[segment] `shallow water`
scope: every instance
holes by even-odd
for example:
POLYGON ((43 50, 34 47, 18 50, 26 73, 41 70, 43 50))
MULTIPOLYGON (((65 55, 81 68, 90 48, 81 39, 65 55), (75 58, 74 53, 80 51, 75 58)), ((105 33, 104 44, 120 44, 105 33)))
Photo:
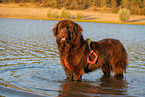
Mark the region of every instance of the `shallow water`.
POLYGON ((58 22, 56 21, 35 20, 7 19, 0 19, 0 96, 13 97, 37 97, 50 96, 54 97, 58 96, 63 97, 69 97, 78 96, 76 97, 85 96, 89 97, 100 96, 140 96, 144 97, 145 95, 145 37, 145 25, 132 25, 112 24, 96 23, 92 23, 78 22, 84 30, 83 35, 85 38, 90 38, 95 41, 98 41, 105 38, 112 38, 119 39, 124 45, 129 55, 129 66, 123 80, 118 80, 113 78, 113 73, 111 78, 104 78, 101 70, 97 70, 88 74, 84 74, 82 82, 73 82, 65 80, 65 74, 61 65, 59 61, 59 56, 56 43, 55 42, 55 37, 53 37, 52 30, 53 26, 58 22))

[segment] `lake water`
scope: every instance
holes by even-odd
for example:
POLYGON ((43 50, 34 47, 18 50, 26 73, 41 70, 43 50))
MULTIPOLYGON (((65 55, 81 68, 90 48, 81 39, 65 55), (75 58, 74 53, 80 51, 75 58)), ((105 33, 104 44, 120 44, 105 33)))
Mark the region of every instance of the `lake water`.
POLYGON ((94 23, 78 22, 84 30, 83 35, 85 39, 90 38, 95 41, 98 41, 105 38, 112 38, 119 39, 124 45, 129 55, 129 66, 123 80, 118 80, 113 78, 113 73, 111 78, 103 78, 103 74, 101 70, 97 70, 88 74, 84 74, 82 82, 74 82, 65 80, 66 76, 64 71, 59 61, 59 56, 56 43, 55 41, 55 37, 53 37, 52 28, 58 21, 35 20, 13 19, 0 19, 0 96, 13 97, 41 97, 45 96, 52 97, 86 97, 105 96, 109 97, 114 96, 136 96, 145 97, 145 25, 132 25, 114 24, 94 23))

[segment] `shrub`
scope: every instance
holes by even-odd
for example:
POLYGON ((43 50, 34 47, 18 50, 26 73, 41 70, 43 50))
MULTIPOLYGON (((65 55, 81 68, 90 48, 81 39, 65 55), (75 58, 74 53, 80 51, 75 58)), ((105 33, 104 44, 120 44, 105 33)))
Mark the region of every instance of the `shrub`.
POLYGON ((57 10, 54 10, 52 14, 52 18, 58 18, 59 16, 57 10))
POLYGON ((76 14, 76 19, 80 19, 84 18, 84 14, 83 14, 79 12, 77 13, 76 14))
POLYGON ((94 11, 96 11, 96 7, 90 7, 89 10, 94 11))
POLYGON ((65 11, 67 10, 63 7, 61 10, 61 14, 60 17, 63 18, 71 18, 71 13, 69 11, 65 11))
POLYGON ((24 6, 24 3, 20 3, 19 5, 20 7, 24 6))
POLYGON ((51 18, 51 9, 48 9, 47 13, 47 17, 51 18))
POLYGON ((60 16, 61 18, 65 18, 65 12, 67 10, 63 7, 61 10, 61 15, 60 16))
POLYGON ((102 11, 107 11, 107 6, 103 6, 102 9, 102 11))
POLYGON ((65 17, 66 18, 71 18, 71 13, 67 11, 66 10, 65 17))
POLYGON ((119 9, 120 8, 114 7, 112 9, 112 13, 118 13, 119 9))
POLYGON ((127 22, 129 20, 130 16, 130 10, 127 9, 127 8, 123 8, 118 11, 119 17, 120 20, 124 22, 127 22))
POLYGON ((84 14, 82 14, 82 18, 84 18, 84 14))
POLYGON ((145 15, 145 8, 142 8, 141 11, 141 15, 145 15))

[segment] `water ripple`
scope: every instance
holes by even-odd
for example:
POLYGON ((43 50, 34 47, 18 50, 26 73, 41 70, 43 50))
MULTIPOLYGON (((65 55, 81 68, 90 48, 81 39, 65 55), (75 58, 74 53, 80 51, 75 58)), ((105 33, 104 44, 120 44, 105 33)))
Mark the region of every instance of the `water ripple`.
MULTIPOLYGON (((52 33, 52 28, 58 21, 48 21, 30 20, 8 19, 0 19, 0 29, 1 27, 0 36, 0 90, 10 91, 11 95, 13 96, 15 91, 18 95, 22 96, 24 91, 30 95, 30 93, 33 97, 41 95, 34 95, 39 94, 49 96, 56 96, 60 97, 65 96, 97 96, 115 96, 113 95, 122 96, 144 96, 145 84, 144 86, 145 79, 144 75, 145 71, 145 40, 144 36, 145 26, 133 25, 107 24, 99 23, 87 23, 79 22, 84 29, 83 35, 87 38, 91 38, 92 40, 96 41, 100 40, 104 38, 112 38, 119 39, 124 45, 129 55, 129 66, 126 75, 126 79, 122 80, 116 80, 112 77, 108 79, 104 78, 101 70, 97 70, 91 73, 83 75, 83 82, 73 82, 65 80, 66 76, 62 66, 59 61, 59 56, 56 43, 52 33)), ((7 96, 6 92, 0 92, 1 94, 7 96)))

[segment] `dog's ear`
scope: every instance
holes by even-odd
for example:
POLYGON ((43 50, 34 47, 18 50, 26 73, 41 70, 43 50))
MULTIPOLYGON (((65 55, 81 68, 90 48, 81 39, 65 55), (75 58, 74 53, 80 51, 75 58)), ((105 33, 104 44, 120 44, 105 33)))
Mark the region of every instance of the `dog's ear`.
POLYGON ((75 24, 74 31, 73 36, 72 34, 73 40, 76 40, 78 44, 79 43, 80 43, 82 35, 82 33, 81 33, 83 30, 81 26, 79 24, 75 23, 73 24, 75 24))
POLYGON ((81 26, 79 24, 75 23, 75 30, 77 33, 81 33, 83 30, 81 26))
POLYGON ((53 31, 53 35, 56 36, 58 31, 58 26, 60 22, 59 22, 56 24, 55 25, 52 30, 53 31))

